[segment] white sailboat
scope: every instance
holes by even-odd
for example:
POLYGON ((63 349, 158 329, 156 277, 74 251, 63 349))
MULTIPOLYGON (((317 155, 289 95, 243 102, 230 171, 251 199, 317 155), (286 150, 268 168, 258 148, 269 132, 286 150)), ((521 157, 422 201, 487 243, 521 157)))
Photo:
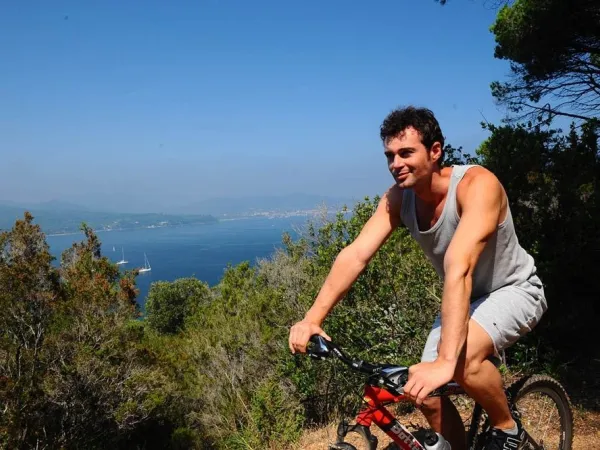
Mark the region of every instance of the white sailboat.
POLYGON ((144 257, 145 261, 144 263, 144 267, 138 269, 140 273, 145 272, 151 271, 151 267, 148 259, 146 255, 146 253, 144 253, 144 257))
POLYGON ((125 260, 124 254, 124 250, 122 247, 122 260, 117 262, 116 264, 119 265, 125 264, 129 262, 125 260))

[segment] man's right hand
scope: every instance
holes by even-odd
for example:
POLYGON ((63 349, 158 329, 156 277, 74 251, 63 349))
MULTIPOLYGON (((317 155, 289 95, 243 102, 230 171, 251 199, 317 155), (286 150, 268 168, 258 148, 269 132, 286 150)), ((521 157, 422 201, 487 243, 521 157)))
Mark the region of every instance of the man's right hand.
POLYGON ((324 332, 320 326, 313 322, 302 320, 293 325, 290 331, 289 342, 289 348, 294 355, 298 351, 301 353, 305 353, 307 344, 311 336, 317 334, 322 336, 331 342, 331 338, 324 332))

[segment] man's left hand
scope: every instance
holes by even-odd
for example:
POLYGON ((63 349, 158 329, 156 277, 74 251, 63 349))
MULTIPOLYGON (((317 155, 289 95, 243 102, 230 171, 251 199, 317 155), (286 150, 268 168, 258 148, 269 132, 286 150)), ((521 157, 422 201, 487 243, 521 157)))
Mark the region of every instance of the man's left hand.
POLYGON ((407 397, 416 403, 420 407, 424 399, 433 391, 443 385, 451 381, 453 377, 455 368, 455 364, 445 361, 437 360, 433 362, 424 362, 414 365, 409 368, 409 376, 408 381, 404 387, 404 392, 407 397))

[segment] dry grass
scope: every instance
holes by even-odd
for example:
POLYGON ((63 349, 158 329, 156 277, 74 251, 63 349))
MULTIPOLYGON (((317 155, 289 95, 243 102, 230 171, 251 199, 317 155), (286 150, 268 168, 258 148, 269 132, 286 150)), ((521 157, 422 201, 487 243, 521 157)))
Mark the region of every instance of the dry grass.
MULTIPOLYGON (((574 425, 574 433, 572 450, 600 450, 600 380, 596 375, 600 366, 600 360, 594 360, 588 370, 571 368, 569 380, 563 382, 572 402, 574 425)), ((337 421, 326 427, 309 430, 305 432, 298 443, 286 450, 327 450, 329 445, 336 441, 337 421)), ((422 427, 429 428, 423 415, 417 410, 407 413, 402 413, 398 408, 394 409, 387 407, 410 432, 422 427)), ((453 396, 452 399, 467 426, 473 406, 472 400, 465 396, 453 396)), ((374 425, 370 430, 378 439, 378 450, 395 450, 396 448, 389 437, 374 425)), ((510 385, 524 375, 519 372, 508 371, 503 374, 503 380, 506 386, 510 385)), ((350 433, 345 440, 361 450, 365 448, 361 437, 355 433, 350 433)))
MULTIPOLYGON (((575 431, 572 450, 590 450, 600 448, 600 413, 591 411, 592 412, 576 412, 575 416, 575 431)), ((336 425, 334 424, 328 427, 306 432, 298 444, 290 448, 290 450, 327 450, 329 444, 335 442, 336 432, 336 425)), ((394 448, 391 444, 390 438, 378 429, 373 428, 372 432, 379 440, 379 444, 378 448, 385 450, 390 450, 394 448)), ((358 435, 354 434, 346 440, 361 449, 362 442, 358 435)), ((416 423, 420 414, 417 412, 405 417, 404 423, 409 423, 411 420, 416 423)))
MULTIPOLYGON (((586 410, 574 407, 574 431, 573 450, 590 450, 600 448, 600 411, 586 410)), ((296 445, 292 446, 288 450, 327 450, 329 445, 335 442, 336 436, 337 422, 325 427, 307 431, 296 445)), ((427 423, 419 411, 415 411, 408 414, 396 414, 400 421, 412 431, 420 427, 427 427, 427 423)), ((378 449, 385 450, 391 450, 396 448, 389 437, 373 425, 371 431, 377 437, 379 442, 378 449)), ((455 400, 462 417, 466 420, 470 411, 470 404, 461 398, 455 400)), ((351 433, 346 440, 360 450, 364 448, 361 438, 356 433, 351 433)))

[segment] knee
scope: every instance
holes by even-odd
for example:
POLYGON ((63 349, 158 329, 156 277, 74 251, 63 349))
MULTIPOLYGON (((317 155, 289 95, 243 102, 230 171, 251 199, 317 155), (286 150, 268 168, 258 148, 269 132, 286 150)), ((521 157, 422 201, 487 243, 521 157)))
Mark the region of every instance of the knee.
POLYGON ((481 369, 482 363, 483 362, 476 358, 467 358, 462 364, 458 364, 455 371, 454 377, 454 381, 461 385, 465 384, 469 384, 470 380, 477 376, 481 369))
POLYGON ((423 414, 427 417, 432 417, 437 415, 441 413, 442 407, 442 397, 426 397, 423 402, 420 408, 423 414))

